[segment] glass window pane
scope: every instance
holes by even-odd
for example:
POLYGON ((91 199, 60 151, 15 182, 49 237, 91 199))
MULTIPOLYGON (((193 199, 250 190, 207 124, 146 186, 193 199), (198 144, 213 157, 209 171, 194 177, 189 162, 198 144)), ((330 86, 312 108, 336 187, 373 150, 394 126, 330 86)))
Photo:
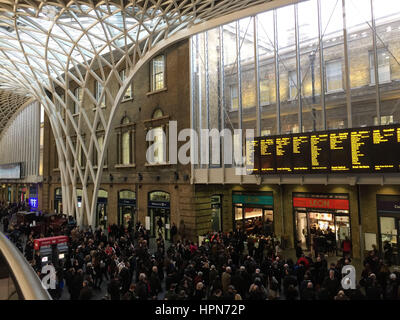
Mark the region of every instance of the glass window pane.
POLYGON ((165 85, 164 82, 164 72, 165 66, 164 61, 164 57, 165 56, 161 55, 152 60, 152 65, 151 63, 152 69, 152 82, 151 87, 152 91, 163 89, 165 85))
POLYGON ((258 39, 259 67, 260 89, 261 111, 261 132, 270 132, 270 134, 276 133, 276 98, 275 67, 275 63, 274 59, 275 55, 275 48, 273 10, 258 15, 258 39))
POLYGON ((129 164, 130 162, 130 134, 129 132, 125 132, 122 136, 122 163, 125 164, 129 164))

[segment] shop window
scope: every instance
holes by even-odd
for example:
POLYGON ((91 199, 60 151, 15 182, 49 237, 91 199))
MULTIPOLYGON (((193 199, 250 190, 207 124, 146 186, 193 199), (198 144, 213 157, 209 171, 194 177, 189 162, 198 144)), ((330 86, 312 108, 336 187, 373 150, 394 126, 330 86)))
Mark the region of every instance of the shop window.
MULTIPOLYGON (((133 84, 132 81, 126 90, 123 97, 123 101, 128 100, 133 98, 133 84)), ((123 82, 125 81, 126 77, 126 71, 125 69, 121 71, 120 72, 119 74, 122 81, 123 82)))
POLYGON ((334 61, 330 61, 326 62, 326 89, 328 93, 331 92, 339 91, 343 89, 342 80, 342 63, 339 59, 334 61))
POLYGON ((151 91, 156 91, 165 88, 165 56, 163 55, 159 55, 151 61, 151 91))
MULTIPOLYGON (((379 82, 380 83, 390 82, 391 80, 390 63, 390 56, 388 52, 385 48, 381 48, 377 50, 377 62, 379 82)), ((369 54, 370 76, 370 84, 375 84, 375 80, 374 57, 374 52, 370 50, 369 54)))
POLYGON ((108 192, 104 190, 100 189, 98 192, 97 202, 96 209, 96 225, 101 227, 106 230, 108 224, 107 209, 108 196, 108 192))
POLYGON ((265 234, 270 235, 273 231, 273 198, 272 194, 264 193, 247 194, 243 193, 234 193, 232 196, 232 200, 234 208, 234 224, 236 229, 240 229, 250 234, 265 234))
POLYGON ((148 200, 148 214, 150 225, 150 232, 151 236, 158 238, 160 237, 166 240, 170 240, 170 231, 171 227, 170 214, 170 194, 162 191, 155 191, 149 193, 148 200))
POLYGON ((218 232, 222 231, 222 196, 220 195, 215 195, 211 197, 211 230, 214 232, 218 232))
POLYGON ((62 203, 62 189, 60 188, 56 188, 54 192, 54 209, 55 213, 61 213, 63 212, 62 203))
POLYGON ((351 230, 348 195, 330 194, 296 194, 293 194, 293 204, 295 216, 296 230, 296 238, 300 246, 305 250, 315 249, 315 254, 320 253, 334 253, 338 254, 341 249, 344 240, 351 240, 351 230))
POLYGON ((118 200, 119 214, 118 221, 119 225, 122 225, 127 228, 130 224, 134 228, 137 222, 137 217, 135 216, 136 210, 136 193, 132 191, 128 190, 123 190, 118 192, 118 200))
POLYGON ((76 189, 77 202, 77 206, 78 210, 83 210, 79 208, 83 207, 82 206, 82 189, 76 189))

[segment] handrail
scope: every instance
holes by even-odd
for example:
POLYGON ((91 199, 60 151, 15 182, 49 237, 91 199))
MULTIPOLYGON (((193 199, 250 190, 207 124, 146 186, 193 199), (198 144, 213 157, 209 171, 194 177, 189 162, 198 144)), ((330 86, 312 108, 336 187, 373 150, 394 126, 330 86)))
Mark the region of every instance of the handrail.
POLYGON ((31 266, 26 260, 22 254, 14 245, 4 234, 0 232, 0 251, 3 255, 9 266, 10 270, 14 276, 16 281, 16 285, 20 290, 24 300, 52 300, 50 295, 43 287, 41 282, 39 278, 31 266))

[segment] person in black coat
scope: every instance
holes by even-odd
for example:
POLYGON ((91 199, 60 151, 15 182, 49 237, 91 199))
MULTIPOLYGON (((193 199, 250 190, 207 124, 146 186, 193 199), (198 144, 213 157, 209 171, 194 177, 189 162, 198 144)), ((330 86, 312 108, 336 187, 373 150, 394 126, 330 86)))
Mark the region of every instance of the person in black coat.
POLYGON ((120 282, 118 278, 116 277, 114 277, 110 282, 108 285, 108 286, 107 290, 110 295, 111 300, 120 300, 120 282))
POLYGON ((74 276, 72 281, 71 296, 71 300, 78 300, 80 295, 80 292, 82 288, 83 284, 83 273, 82 269, 79 269, 74 276))
POLYGON ((152 272, 150 276, 149 283, 150 281, 150 293, 152 297, 154 296, 158 296, 159 293, 162 292, 161 282, 160 280, 157 266, 153 266, 152 268, 152 272))
POLYGON ((136 293, 140 301, 141 300, 148 300, 149 296, 149 290, 147 281, 146 276, 143 272, 139 276, 139 280, 136 286, 136 293))
POLYGON ((301 300, 312 301, 312 300, 316 300, 316 294, 315 290, 311 281, 310 280, 307 284, 307 286, 302 292, 301 296, 301 300))
POLYGON ((119 273, 119 279, 122 287, 121 291, 123 291, 120 293, 124 294, 128 291, 131 283, 131 278, 132 278, 129 270, 127 266, 124 266, 119 273))
POLYGON ((335 271, 331 269, 330 271, 329 269, 329 276, 325 279, 323 283, 323 287, 327 289, 328 294, 329 298, 333 300, 333 299, 337 294, 339 290, 340 286, 340 284, 339 280, 335 275, 335 271))
POLYGON ((80 291, 79 300, 91 300, 92 296, 92 290, 88 284, 88 281, 83 281, 83 285, 81 290, 80 291))
POLYGON ((366 296, 368 300, 381 300, 382 296, 382 290, 377 281, 376 282, 376 278, 375 274, 372 273, 367 280, 366 287, 366 296))

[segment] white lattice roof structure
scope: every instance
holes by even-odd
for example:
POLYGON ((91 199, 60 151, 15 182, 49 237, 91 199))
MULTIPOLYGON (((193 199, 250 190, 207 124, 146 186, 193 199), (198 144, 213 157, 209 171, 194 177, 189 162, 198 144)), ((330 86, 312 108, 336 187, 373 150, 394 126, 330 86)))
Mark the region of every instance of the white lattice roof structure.
MULTIPOLYGON (((0 90, 10 91, 21 96, 34 98, 42 104, 50 120, 57 145, 60 167, 65 213, 77 212, 78 221, 83 222, 83 216, 85 212, 88 223, 93 225, 95 221, 95 208, 102 170, 105 151, 108 143, 112 120, 123 96, 136 71, 161 49, 172 43, 199 32, 282 5, 293 3, 298 0, 113 0, 95 1, 59 0, 47 1, 25 0, 18 1, 0 0, 0 90), (67 106, 69 102, 79 103, 70 87, 72 82, 83 90, 83 100, 95 106, 94 119, 88 116, 84 108, 80 108, 79 116, 75 119, 67 106), (102 95, 106 96, 109 112, 104 113, 100 105, 102 98, 97 99, 88 87, 88 81, 93 78, 103 86, 102 95), (99 146, 96 136, 96 128, 100 123, 105 130, 103 149, 99 146), (78 161, 78 150, 81 146, 86 159, 85 168, 81 168, 78 161), (76 191, 78 182, 82 189, 82 207, 78 209, 76 191), (80 135, 83 125, 90 129, 91 135, 85 142, 80 135), (90 178, 94 185, 93 197, 88 197, 86 186, 90 178), (116 94, 109 89, 110 84, 116 81, 120 84, 120 89, 116 94), (122 80, 118 72, 122 68, 128 70, 126 78, 122 80), (98 163, 91 163, 93 151, 98 153, 98 163), (72 141, 71 136, 76 136, 77 142, 72 141)), ((13 107, 1 103, 1 112, 10 113, 13 107)), ((0 120, 0 130, 4 125, 0 120)))
POLYGON ((5 90, 0 90, 0 137, 6 127, 7 127, 11 120, 29 99, 27 96, 23 96, 15 94, 11 91, 5 90))

